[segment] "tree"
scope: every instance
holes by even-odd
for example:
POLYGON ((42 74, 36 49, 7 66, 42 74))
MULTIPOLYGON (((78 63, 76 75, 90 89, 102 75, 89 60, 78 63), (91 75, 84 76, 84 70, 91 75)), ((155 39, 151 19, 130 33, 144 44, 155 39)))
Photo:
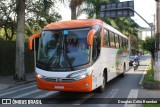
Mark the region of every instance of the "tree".
POLYGON ((85 0, 71 0, 70 2, 71 16, 71 20, 76 19, 77 19, 77 7, 81 5, 82 5, 83 2, 85 2, 85 0))
POLYGON ((150 52, 152 56, 153 60, 155 58, 154 54, 155 48, 155 37, 147 37, 144 43, 143 44, 143 49, 150 52))
POLYGON ((45 25, 49 23, 54 22, 61 20, 62 17, 61 16, 57 11, 56 13, 55 6, 55 1, 53 0, 38 0, 34 1, 28 0, 26 2, 26 27, 25 25, 27 35, 31 35, 35 33, 36 32, 40 31, 45 25))
POLYGON ((3 29, 5 33, 5 40, 12 40, 16 30, 16 17, 15 19, 16 14, 15 9, 16 7, 15 0, 10 1, 12 0, 5 1, 1 0, 0 3, 0 20, 1 24, 0 22, 0 27, 3 28, 3 29))
POLYGON ((15 75, 15 79, 20 80, 24 80, 26 79, 25 75, 25 71, 24 58, 24 35, 25 31, 24 33, 25 19, 25 0, 18 0, 16 1, 17 7, 17 30, 16 35, 17 33, 16 40, 16 62, 15 71, 16 69, 15 75))
MULTIPOLYGON (((130 18, 106 18, 102 19, 102 20, 107 23, 113 27, 117 29, 128 36, 132 34, 133 35, 137 36, 137 32, 136 28, 138 27, 136 23, 130 18)), ((78 10, 78 14, 77 15, 79 16, 84 13, 86 13, 87 14, 89 19, 91 18, 95 18, 100 19, 100 15, 99 17, 100 13, 99 14, 100 10, 100 7, 101 3, 106 3, 117 2, 120 0, 88 0, 84 2, 86 4, 79 6, 78 10)))
MULTIPOLYGON (((77 19, 77 13, 78 15, 77 10, 78 12, 77 8, 83 4, 83 3, 89 1, 87 0, 60 0, 62 3, 66 4, 67 1, 67 5, 69 2, 69 6, 71 10, 71 20, 77 19)), ((59 1, 59 0, 58 0, 58 1, 59 1)))

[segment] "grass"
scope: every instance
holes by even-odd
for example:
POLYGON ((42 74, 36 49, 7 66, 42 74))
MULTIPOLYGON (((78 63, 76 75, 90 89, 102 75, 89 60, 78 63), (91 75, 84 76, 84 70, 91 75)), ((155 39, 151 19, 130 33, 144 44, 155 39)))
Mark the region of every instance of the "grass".
POLYGON ((153 65, 153 61, 151 59, 151 63, 149 65, 147 72, 146 76, 145 74, 144 82, 157 82, 159 81, 155 81, 154 78, 154 74, 153 65))
POLYGON ((152 60, 151 63, 150 63, 148 68, 147 73, 145 76, 144 81, 147 82, 154 82, 154 73, 152 64, 152 60))
POLYGON ((144 107, 160 107, 160 104, 144 104, 144 107))

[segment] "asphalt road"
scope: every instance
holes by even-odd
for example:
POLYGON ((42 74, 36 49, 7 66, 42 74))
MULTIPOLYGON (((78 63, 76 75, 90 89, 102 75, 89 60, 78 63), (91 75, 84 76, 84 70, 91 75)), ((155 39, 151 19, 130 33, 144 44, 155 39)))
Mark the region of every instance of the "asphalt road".
MULTIPOLYGON (((84 93, 66 92, 48 91, 44 91, 37 89, 36 84, 35 82, 30 83, 22 85, 21 85, 7 89, 0 92, 0 98, 49 98, 44 100, 46 101, 44 102, 48 103, 47 107, 55 106, 58 107, 82 106, 93 107, 138 107, 141 105, 137 105, 131 104, 133 105, 127 104, 119 104, 117 99, 123 100, 123 98, 137 98, 139 93, 139 91, 141 88, 140 83, 142 76, 144 72, 147 68, 150 60, 150 55, 145 55, 140 57, 140 65, 136 71, 133 70, 133 67, 129 67, 131 68, 126 72, 124 77, 118 77, 114 79, 106 84, 106 89, 103 93, 99 93, 95 91, 88 93, 84 93), (115 104, 107 104, 113 102, 118 104, 115 104), (65 99, 60 99, 59 101, 59 98, 63 98, 65 99), (50 105, 48 104, 52 104, 53 105, 50 105)), ((5 106, 11 106, 11 105, 1 105, 1 107, 5 106)), ((23 105, 23 107, 27 107, 27 105, 23 105)), ((42 105, 38 105, 38 107, 44 106, 42 105)), ((30 105, 34 107, 37 105, 30 105)), ((13 106, 17 107, 17 105, 12 105, 13 106)))

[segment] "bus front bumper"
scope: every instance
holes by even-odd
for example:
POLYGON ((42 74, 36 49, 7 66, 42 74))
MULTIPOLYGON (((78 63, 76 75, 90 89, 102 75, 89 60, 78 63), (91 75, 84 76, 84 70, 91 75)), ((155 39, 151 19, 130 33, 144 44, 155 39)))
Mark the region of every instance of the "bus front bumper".
POLYGON ((88 77, 81 80, 76 81, 72 82, 49 82, 42 79, 37 76, 36 75, 37 86, 39 89, 46 90, 60 91, 64 91, 77 92, 88 92, 92 91, 92 75, 88 76, 88 77))

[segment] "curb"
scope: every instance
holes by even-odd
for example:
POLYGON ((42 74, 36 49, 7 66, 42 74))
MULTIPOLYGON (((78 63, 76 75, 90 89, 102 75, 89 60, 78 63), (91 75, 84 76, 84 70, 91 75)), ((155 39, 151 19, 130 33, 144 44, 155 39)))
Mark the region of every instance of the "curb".
POLYGON ((159 91, 160 87, 160 83, 156 82, 143 82, 143 88, 146 89, 152 89, 157 90, 158 89, 159 91))
POLYGON ((36 81, 34 80, 36 79, 33 79, 29 80, 19 82, 16 82, 15 84, 8 86, 11 87, 18 85, 26 84, 32 82, 36 81))

